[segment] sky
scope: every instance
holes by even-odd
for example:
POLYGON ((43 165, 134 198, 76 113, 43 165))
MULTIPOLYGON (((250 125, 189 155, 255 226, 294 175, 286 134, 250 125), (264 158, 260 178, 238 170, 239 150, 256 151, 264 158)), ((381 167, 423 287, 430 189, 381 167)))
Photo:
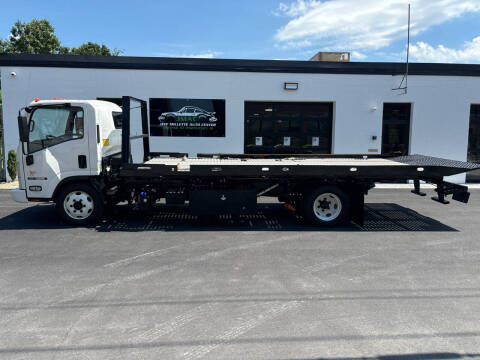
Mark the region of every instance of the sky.
POLYGON ((411 33, 410 52, 411 60, 417 62, 435 62, 480 63, 480 0, 174 0, 141 0, 135 1, 111 0, 49 0, 42 2, 35 0, 0 0, 9 4, 0 14, 0 37, 6 39, 15 20, 29 21, 33 18, 45 18, 50 21, 63 45, 74 47, 88 41, 103 43, 110 47, 119 49, 127 56, 195 57, 218 58, 309 60, 317 51, 351 51, 353 61, 405 61, 407 37, 407 4, 411 3, 411 33))

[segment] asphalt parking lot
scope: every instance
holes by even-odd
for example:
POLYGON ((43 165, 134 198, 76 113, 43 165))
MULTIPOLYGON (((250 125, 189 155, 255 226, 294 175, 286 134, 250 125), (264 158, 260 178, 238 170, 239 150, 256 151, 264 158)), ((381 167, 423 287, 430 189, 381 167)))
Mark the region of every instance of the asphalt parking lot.
POLYGON ((51 205, 21 205, 10 200, 8 192, 0 191, 0 359, 296 359, 452 359, 480 357, 480 190, 473 190, 469 205, 453 202, 447 206, 410 194, 408 190, 375 190, 367 198, 365 227, 350 225, 332 231, 303 226, 300 220, 276 204, 262 204, 257 215, 236 218, 222 217, 203 224, 180 209, 162 208, 158 214, 132 212, 120 207, 116 217, 91 228, 68 228, 57 221, 51 205))

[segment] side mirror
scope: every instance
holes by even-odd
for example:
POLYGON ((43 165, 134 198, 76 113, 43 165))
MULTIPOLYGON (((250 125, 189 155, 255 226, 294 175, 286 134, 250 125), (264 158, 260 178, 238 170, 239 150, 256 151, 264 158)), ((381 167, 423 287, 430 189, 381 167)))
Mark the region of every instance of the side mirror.
POLYGON ((27 118, 24 116, 20 116, 19 114, 18 119, 18 124, 20 141, 23 142, 28 142, 29 136, 29 129, 27 121, 27 118))

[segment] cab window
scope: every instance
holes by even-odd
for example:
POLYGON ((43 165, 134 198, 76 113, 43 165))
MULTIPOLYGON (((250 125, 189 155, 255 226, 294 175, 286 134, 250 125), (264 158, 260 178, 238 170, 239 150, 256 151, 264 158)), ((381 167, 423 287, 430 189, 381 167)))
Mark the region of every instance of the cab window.
POLYGON ((122 112, 112 112, 112 113, 114 124, 115 129, 121 129, 122 127, 122 121, 123 117, 122 116, 122 112))
POLYGON ((29 125, 30 129, 28 145, 28 152, 32 153, 57 144, 67 141, 83 138, 84 134, 84 113, 81 108, 61 107, 41 107, 34 110, 30 118, 29 125))

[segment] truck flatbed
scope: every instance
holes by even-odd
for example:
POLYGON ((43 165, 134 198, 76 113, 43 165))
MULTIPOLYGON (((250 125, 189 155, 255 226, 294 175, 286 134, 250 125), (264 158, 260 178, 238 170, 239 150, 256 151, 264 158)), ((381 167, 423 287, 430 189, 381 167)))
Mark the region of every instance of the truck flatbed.
POLYGON ((350 158, 312 158, 290 157, 278 159, 258 158, 217 158, 213 157, 211 158, 154 158, 148 161, 144 164, 159 165, 175 165, 180 168, 188 167, 197 165, 204 166, 216 166, 220 165, 225 166, 251 166, 276 166, 280 165, 301 166, 381 166, 387 165, 396 166, 406 165, 389 159, 373 158, 360 159, 350 158))
POLYGON ((262 158, 254 157, 250 158, 243 155, 230 154, 232 155, 212 155, 208 157, 195 158, 185 157, 153 157, 140 164, 123 164, 120 174, 124 176, 138 176, 142 177, 159 176, 167 177, 190 176, 225 176, 248 177, 263 177, 321 176, 328 178, 346 176, 353 179, 386 180, 414 180, 418 178, 425 180, 438 180, 444 177, 480 168, 480 164, 475 164, 420 155, 415 155, 385 158, 362 155, 353 156, 335 155, 329 155, 313 157, 306 157, 262 158))

